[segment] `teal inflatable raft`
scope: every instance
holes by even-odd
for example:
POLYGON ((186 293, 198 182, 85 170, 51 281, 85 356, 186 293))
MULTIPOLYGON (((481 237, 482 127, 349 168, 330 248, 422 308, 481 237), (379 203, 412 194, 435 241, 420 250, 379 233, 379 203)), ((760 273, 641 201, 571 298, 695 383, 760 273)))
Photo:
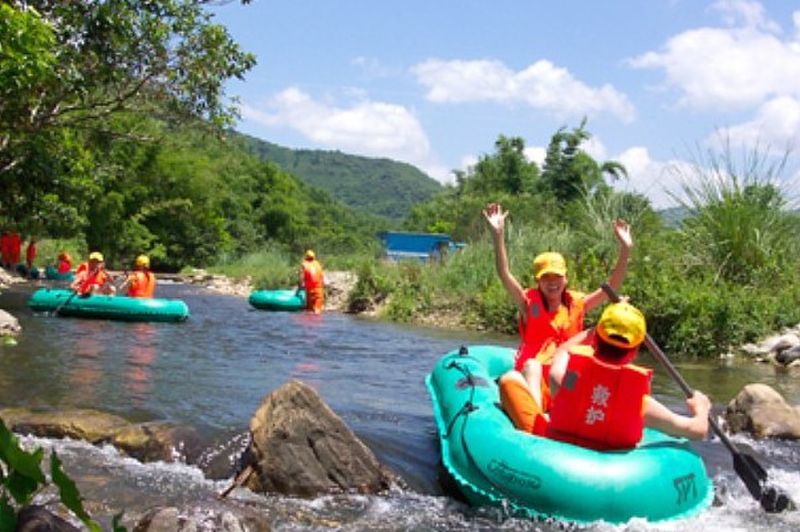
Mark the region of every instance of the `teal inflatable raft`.
POLYGON ((70 281, 74 280, 75 275, 74 272, 70 271, 63 273, 59 273, 55 267, 51 265, 47 265, 45 269, 45 278, 49 280, 70 281))
POLYGON ((305 309, 306 303, 306 294, 304 290, 299 291, 292 289, 284 290, 261 290, 253 291, 249 297, 248 301, 254 307, 261 310, 282 311, 299 311, 305 309))
POLYGON ((56 311, 59 316, 69 316, 130 321, 171 322, 183 321, 189 317, 189 309, 183 301, 174 299, 140 298, 133 298, 125 296, 114 296, 94 294, 86 297, 76 296, 73 291, 62 289, 41 288, 34 292, 28 302, 28 306, 35 311, 56 311))
POLYGON ((473 346, 449 353, 440 359, 425 382, 431 397, 440 440, 443 465, 470 504, 508 507, 512 514, 535 518, 552 518, 582 524, 600 520, 612 523, 624 523, 636 517, 655 522, 690 517, 707 508, 713 499, 713 487, 700 456, 694 452, 687 440, 677 439, 648 428, 638 448, 629 451, 600 452, 528 434, 516 429, 500 406, 496 379, 513 366, 514 349, 493 346, 473 346))

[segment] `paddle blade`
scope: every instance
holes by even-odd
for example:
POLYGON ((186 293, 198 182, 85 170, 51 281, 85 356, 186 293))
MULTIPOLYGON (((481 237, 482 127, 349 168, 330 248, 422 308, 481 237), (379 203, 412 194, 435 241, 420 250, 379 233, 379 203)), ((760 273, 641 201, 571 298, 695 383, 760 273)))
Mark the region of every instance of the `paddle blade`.
POLYGON ((738 451, 733 454, 734 460, 734 469, 753 497, 758 500, 764 510, 769 513, 778 513, 788 509, 794 508, 794 504, 788 496, 777 488, 773 486, 766 486, 762 485, 767 481, 767 473, 761 465, 750 455, 738 451))
POLYGON ((793 502, 786 494, 780 491, 775 486, 768 486, 764 488, 763 493, 759 500, 762 507, 767 513, 780 513, 787 509, 791 510, 795 509, 793 502))

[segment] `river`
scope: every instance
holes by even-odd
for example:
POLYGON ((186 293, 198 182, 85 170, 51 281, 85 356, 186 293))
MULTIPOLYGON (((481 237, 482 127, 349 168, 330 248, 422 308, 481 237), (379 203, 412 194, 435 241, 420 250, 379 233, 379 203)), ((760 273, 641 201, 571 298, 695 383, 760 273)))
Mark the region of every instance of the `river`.
MULTIPOLYGON (((245 446, 249 419, 265 395, 293 378, 313 386, 325 401, 406 484, 380 496, 341 496, 304 500, 275 496, 260 496, 238 489, 230 496, 262 511, 274 529, 421 530, 485 529, 560 530, 555 524, 504 518, 496 511, 470 509, 443 493, 437 478, 438 451, 436 432, 424 379, 439 356, 464 344, 515 345, 515 338, 437 330, 372 321, 338 313, 319 314, 262 312, 252 309, 243 298, 214 294, 195 286, 162 283, 158 290, 159 297, 184 299, 192 313, 186 323, 133 323, 65 318, 33 313, 24 306, 34 286, 13 286, 0 295, 0 306, 17 316, 24 330, 15 347, 0 347, 0 405, 39 408, 86 407, 115 414, 132 421, 170 421, 194 427, 203 439, 205 462, 232 460, 245 446)), ((95 447, 84 443, 25 437, 25 445, 55 448, 78 485, 91 513, 107 527, 112 515, 125 510, 124 523, 131 529, 132 519, 153 505, 212 507, 215 494, 228 485, 228 480, 209 480, 196 465, 156 463, 146 465, 125 457, 110 447, 95 447)), ((696 445, 716 485, 717 503, 700 516, 679 522, 651 526, 641 522, 628 523, 628 530, 800 530, 800 510, 774 515, 764 514, 732 471, 731 457, 717 439, 696 445)), ((793 404, 800 404, 800 374, 736 359, 732 361, 678 362, 678 368, 690 384, 709 393, 719 410, 748 382, 763 382, 774 387, 793 404)), ((792 442, 756 442, 738 435, 733 441, 752 449, 777 484, 800 502, 800 446, 792 442)), ((671 407, 682 408, 679 388, 662 372, 657 372, 654 385, 655 395, 671 407)), ((622 529, 599 523, 592 530, 622 529)), ((652 359, 645 354, 639 362, 653 366, 652 359)))

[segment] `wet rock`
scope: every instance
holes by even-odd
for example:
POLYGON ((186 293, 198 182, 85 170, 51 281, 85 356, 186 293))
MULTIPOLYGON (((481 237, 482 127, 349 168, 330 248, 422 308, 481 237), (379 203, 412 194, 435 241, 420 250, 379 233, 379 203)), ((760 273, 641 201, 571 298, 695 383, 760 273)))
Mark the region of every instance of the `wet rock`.
POLYGON ((357 281, 357 276, 355 273, 346 271, 333 271, 329 272, 325 272, 325 308, 328 310, 346 311, 349 297, 357 281))
POLYGON ((0 416, 12 431, 24 434, 32 434, 39 437, 78 439, 95 444, 110 443, 126 454, 143 462, 161 461, 172 462, 180 460, 192 463, 199 455, 199 438, 193 429, 162 422, 131 424, 121 417, 89 409, 38 412, 20 408, 0 409, 0 416))
POLYGON ((43 507, 35 505, 31 505, 23 508, 19 513, 16 532, 78 532, 81 530, 74 526, 64 519, 52 513, 43 507))
POLYGON ((757 383, 746 385, 728 405, 724 415, 731 432, 747 432, 758 438, 769 438, 800 439, 800 409, 789 405, 780 394, 768 385, 757 383))
POLYGON ((129 424, 126 420, 118 416, 87 409, 80 409, 61 411, 46 411, 42 412, 19 408, 0 409, 0 415, 10 429, 15 432, 43 437, 80 439, 95 444, 109 441, 114 432, 129 424))
POLYGON ((268 532, 270 528, 265 518, 259 515, 254 511, 243 508, 222 509, 196 508, 181 509, 174 507, 157 507, 149 511, 134 527, 132 532, 168 532, 216 530, 230 532, 268 532))
POLYGON ((266 396, 250 421, 251 444, 243 459, 243 466, 250 466, 255 473, 247 476, 244 481, 245 486, 256 492, 276 492, 289 495, 311 497, 322 494, 355 492, 362 493, 376 493, 387 489, 392 478, 391 473, 379 463, 372 452, 357 438, 346 424, 328 407, 311 387, 295 379, 266 396))
POLYGON ((19 334, 22 329, 16 317, 12 315, 4 310, 0 309, 0 336, 15 336, 19 334))
POLYGON ((111 436, 110 442, 116 447, 137 460, 144 462, 162 461, 167 462, 183 461, 190 464, 195 462, 200 453, 200 443, 199 438, 195 430, 191 428, 162 422, 153 422, 130 425, 115 430, 111 436))
POLYGON ((774 361, 784 366, 795 366, 800 365, 800 345, 799 345, 784 350, 775 354, 774 361))

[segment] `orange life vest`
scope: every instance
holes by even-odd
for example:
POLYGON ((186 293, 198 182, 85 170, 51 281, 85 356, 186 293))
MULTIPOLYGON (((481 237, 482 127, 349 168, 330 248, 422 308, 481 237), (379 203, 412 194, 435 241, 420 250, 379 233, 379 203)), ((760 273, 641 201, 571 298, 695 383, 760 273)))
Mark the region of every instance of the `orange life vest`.
POLYGON ((526 320, 520 319, 519 326, 521 341, 515 360, 515 369, 521 371, 526 361, 532 357, 547 365, 551 362, 553 353, 558 346, 576 334, 583 330, 585 311, 585 307, 581 293, 568 290, 564 291, 564 302, 553 314, 547 311, 540 292, 538 288, 533 288, 526 291, 526 320))
POLYGON ((33 262, 36 256, 37 252, 35 243, 29 241, 26 251, 26 263, 30 266, 33 262))
POLYGON ((2 255, 2 261, 3 265, 10 264, 10 256, 11 244, 10 235, 7 233, 3 233, 0 237, 0 248, 2 255))
POLYGON ((83 275, 85 276, 80 283, 77 290, 80 295, 84 295, 90 293, 93 286, 101 287, 108 282, 109 278, 107 272, 104 270, 97 270, 93 272, 88 271, 88 266, 83 275))
POLYGON ((20 264, 21 248, 21 239, 19 234, 15 232, 11 234, 10 239, 10 260, 12 265, 20 264))
POLYGON ((148 298, 152 298, 155 290, 155 278, 154 274, 148 271, 136 271, 131 274, 132 278, 127 293, 128 297, 148 298))
POLYGON ((304 287, 308 293, 322 287, 323 287, 324 281, 323 271, 320 263, 316 260, 304 260, 302 264, 303 272, 304 287))
POLYGON ((632 364, 618 365, 605 362, 595 357, 571 351, 565 374, 558 392, 552 400, 549 423, 544 427, 537 421, 536 432, 557 440, 599 450, 627 449, 635 447, 641 439, 644 426, 643 412, 645 397, 649 394, 652 371, 632 364))
POLYGON ((65 259, 61 259, 58 264, 57 272, 61 274, 69 272, 71 268, 71 263, 65 259))

